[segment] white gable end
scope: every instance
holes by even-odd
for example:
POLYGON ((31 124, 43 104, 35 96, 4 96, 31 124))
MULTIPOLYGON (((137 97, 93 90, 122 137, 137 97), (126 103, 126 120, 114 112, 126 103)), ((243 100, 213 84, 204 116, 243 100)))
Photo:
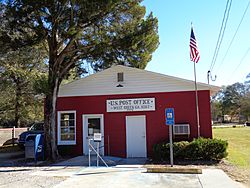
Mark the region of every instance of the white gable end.
MULTIPOLYGON (((194 91, 194 82, 192 81, 165 75, 148 71, 135 68, 127 67, 118 65, 89 76, 61 86, 59 90, 59 97, 74 96, 82 96, 103 95, 126 94, 147 93, 164 92, 187 91, 194 91), (119 72, 123 72, 124 76, 124 81, 121 83, 117 83, 117 73, 121 73, 119 72), (116 87, 120 84, 124 87, 116 87)), ((197 83, 198 90, 207 90, 218 91, 219 87, 214 86, 210 87, 207 84, 197 83)))

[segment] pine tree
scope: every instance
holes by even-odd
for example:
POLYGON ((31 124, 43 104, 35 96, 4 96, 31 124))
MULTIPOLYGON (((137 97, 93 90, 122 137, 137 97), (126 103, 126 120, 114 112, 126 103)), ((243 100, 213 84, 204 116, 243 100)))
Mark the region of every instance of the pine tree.
POLYGON ((0 31, 0 46, 4 46, 3 50, 18 49, 28 45, 31 46, 42 42, 46 42, 48 49, 48 64, 49 68, 48 75, 48 90, 45 101, 45 129, 46 151, 48 159, 56 159, 58 155, 56 144, 55 127, 56 103, 59 87, 63 79, 69 72, 73 68, 82 63, 90 63, 94 70, 97 71, 109 67, 113 64, 119 64, 141 68, 145 68, 147 64, 152 58, 152 54, 158 46, 159 42, 159 38, 157 32, 158 22, 152 13, 145 17, 146 12, 145 7, 140 4, 142 0, 50 0, 46 1, 18 0, 10 0, 1 3, 2 9, 0 13, 2 27, 0 31))

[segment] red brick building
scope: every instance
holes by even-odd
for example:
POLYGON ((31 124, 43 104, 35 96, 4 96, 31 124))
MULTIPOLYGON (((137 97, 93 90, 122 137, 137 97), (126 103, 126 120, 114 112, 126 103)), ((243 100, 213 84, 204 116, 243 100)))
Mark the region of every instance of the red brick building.
MULTIPOLYGON (((118 65, 100 72, 65 85, 60 88, 57 104, 57 139, 59 150, 67 151, 73 155, 88 155, 88 139, 93 137, 94 133, 102 133, 101 152, 105 155, 124 157, 146 157, 152 155, 152 148, 154 144, 164 140, 168 140, 168 128, 165 124, 165 108, 174 108, 175 112, 175 124, 189 124, 190 132, 189 139, 197 137, 197 130, 194 82, 183 79, 143 70, 118 65)), ((210 105, 210 95, 220 89, 214 86, 210 87, 206 84, 198 83, 199 114, 200 116, 200 135, 211 139, 212 135, 210 105)))

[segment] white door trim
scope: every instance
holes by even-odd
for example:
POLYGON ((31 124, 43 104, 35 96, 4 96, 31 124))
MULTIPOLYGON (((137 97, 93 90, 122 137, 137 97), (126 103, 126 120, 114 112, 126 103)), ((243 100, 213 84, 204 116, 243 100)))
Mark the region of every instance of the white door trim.
POLYGON ((128 132, 127 129, 128 131, 127 127, 128 119, 130 117, 144 117, 145 123, 145 157, 147 157, 147 135, 146 137, 147 133, 146 128, 147 128, 146 123, 146 115, 133 115, 135 116, 131 115, 130 116, 126 116, 126 157, 128 158, 129 157, 128 154, 128 145, 127 141, 128 137, 128 132))
MULTIPOLYGON (((83 150, 83 155, 87 155, 88 153, 88 143, 86 137, 88 136, 87 133, 88 133, 86 129, 86 126, 87 118, 101 118, 100 122, 101 124, 101 130, 102 138, 101 145, 104 145, 104 115, 102 114, 83 114, 82 117, 82 125, 83 135, 82 133, 83 137, 82 136, 83 144, 82 143, 83 150)), ((102 147, 100 153, 103 153, 104 155, 104 147, 102 147)))

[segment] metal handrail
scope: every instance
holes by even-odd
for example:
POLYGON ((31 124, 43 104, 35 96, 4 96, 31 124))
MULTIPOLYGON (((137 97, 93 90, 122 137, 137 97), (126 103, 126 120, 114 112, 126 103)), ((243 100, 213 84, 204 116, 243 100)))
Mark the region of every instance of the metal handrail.
POLYGON ((99 165, 99 157, 103 163, 104 163, 107 168, 108 166, 107 164, 100 155, 99 153, 99 149, 100 147, 99 146, 99 142, 97 142, 98 148, 97 146, 97 151, 90 142, 90 141, 94 139, 89 139, 88 146, 89 144, 89 168, 91 165, 91 155, 90 154, 92 150, 97 154, 97 168, 99 165), (92 149, 93 150, 90 149, 91 147, 92 149))

